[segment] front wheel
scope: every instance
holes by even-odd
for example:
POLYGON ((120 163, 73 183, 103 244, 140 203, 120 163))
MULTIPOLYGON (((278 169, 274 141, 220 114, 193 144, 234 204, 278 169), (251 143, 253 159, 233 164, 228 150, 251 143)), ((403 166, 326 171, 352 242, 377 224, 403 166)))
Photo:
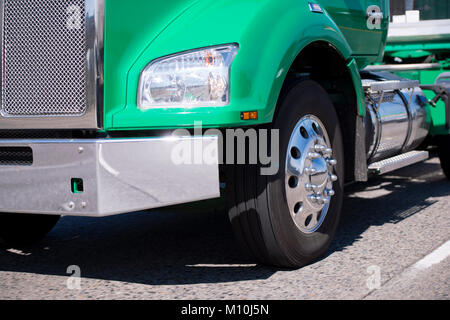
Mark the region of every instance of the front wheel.
POLYGON ((11 213, 0 213, 0 242, 8 246, 24 246, 36 243, 42 239, 56 224, 59 220, 61 216, 53 215, 25 214, 11 213))
POLYGON ((271 128, 279 131, 279 170, 274 176, 261 176, 261 165, 229 165, 227 175, 227 195, 229 207, 229 216, 237 239, 244 251, 254 260, 270 265, 298 268, 312 262, 324 254, 329 246, 337 228, 343 200, 344 160, 343 142, 337 114, 327 93, 317 82, 305 81, 297 84, 290 89, 279 102, 279 113, 271 128))

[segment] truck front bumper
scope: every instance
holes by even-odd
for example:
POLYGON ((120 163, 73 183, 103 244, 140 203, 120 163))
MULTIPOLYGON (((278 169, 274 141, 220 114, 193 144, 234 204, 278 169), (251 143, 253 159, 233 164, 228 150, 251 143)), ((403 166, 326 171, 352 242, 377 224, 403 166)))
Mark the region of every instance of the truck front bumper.
POLYGON ((181 137, 130 139, 72 140, 0 140, 0 212, 10 212, 86 216, 104 216, 147 209, 212 198, 220 196, 218 166, 218 138, 211 136, 206 137, 181 137), (180 161, 180 150, 192 151, 192 158, 196 157, 197 161, 180 161), (199 154, 208 149, 208 161, 198 161, 199 154), (13 159, 16 154, 22 154, 20 159, 13 159), (28 152, 26 162, 23 155, 28 152))

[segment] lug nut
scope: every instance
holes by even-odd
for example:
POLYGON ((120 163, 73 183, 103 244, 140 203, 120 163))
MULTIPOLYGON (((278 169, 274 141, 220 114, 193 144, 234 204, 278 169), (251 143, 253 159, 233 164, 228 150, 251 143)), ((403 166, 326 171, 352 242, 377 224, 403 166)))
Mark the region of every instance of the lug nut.
POLYGON ((323 153, 326 155, 331 155, 332 153, 332 149, 330 148, 326 148, 323 153))
POLYGON ((305 185, 305 189, 308 191, 315 191, 319 188, 318 186, 314 184, 306 183, 305 185))
POLYGON ((327 161, 330 166, 335 166, 337 164, 337 160, 333 159, 330 159, 328 160, 327 161))
POLYGON ((328 189, 330 190, 326 190, 326 195, 330 197, 334 196, 335 195, 335 191, 332 189, 328 189))
POLYGON ((314 150, 317 152, 323 152, 327 149, 326 146, 325 146, 318 144, 314 146, 314 150))
POLYGON ((313 202, 317 202, 318 201, 318 197, 314 195, 308 195, 308 199, 312 201, 313 202))
POLYGON ((308 167, 304 169, 305 174, 310 175, 312 175, 316 173, 317 172, 316 169, 312 168, 308 168, 308 167))
POLYGON ((308 154, 308 158, 314 160, 312 159, 317 159, 321 157, 321 154, 320 154, 316 152, 309 152, 308 154))
POLYGON ((330 179, 333 183, 334 182, 338 180, 338 177, 335 175, 334 174, 330 175, 330 179))
POLYGON ((329 200, 328 199, 323 197, 324 196, 313 196, 316 203, 317 201, 320 204, 328 204, 329 202, 329 200))

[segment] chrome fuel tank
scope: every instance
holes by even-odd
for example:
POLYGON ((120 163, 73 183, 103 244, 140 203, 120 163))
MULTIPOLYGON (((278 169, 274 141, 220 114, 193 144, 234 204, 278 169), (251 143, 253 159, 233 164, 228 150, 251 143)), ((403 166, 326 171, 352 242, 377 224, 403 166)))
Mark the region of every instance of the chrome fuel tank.
MULTIPOLYGON (((369 164, 378 161, 392 157, 412 150, 416 148, 421 144, 428 134, 429 128, 429 124, 425 107, 427 103, 427 99, 419 87, 406 88, 366 93, 367 114, 365 123, 366 133, 367 159, 369 164)), ((375 80, 363 80, 366 86, 375 80)))

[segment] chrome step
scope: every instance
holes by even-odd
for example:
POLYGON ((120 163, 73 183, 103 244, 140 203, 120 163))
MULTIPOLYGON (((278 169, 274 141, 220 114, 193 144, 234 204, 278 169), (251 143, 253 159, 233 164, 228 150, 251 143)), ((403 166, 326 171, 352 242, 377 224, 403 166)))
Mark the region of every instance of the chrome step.
POLYGON ((406 153, 390 158, 377 162, 370 164, 368 168, 369 169, 369 173, 379 175, 387 173, 407 166, 427 160, 429 157, 429 151, 412 151, 407 153, 406 153))

